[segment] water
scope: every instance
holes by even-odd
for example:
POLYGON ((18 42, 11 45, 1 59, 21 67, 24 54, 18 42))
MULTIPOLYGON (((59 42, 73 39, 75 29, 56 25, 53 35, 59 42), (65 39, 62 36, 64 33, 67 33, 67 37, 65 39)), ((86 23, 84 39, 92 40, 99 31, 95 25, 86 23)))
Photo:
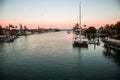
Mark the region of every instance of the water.
POLYGON ((119 52, 113 51, 109 49, 104 48, 104 43, 101 42, 101 44, 97 46, 93 45, 92 44, 87 47, 89 48, 82 48, 74 47, 72 46, 72 42, 73 34, 67 34, 67 32, 54 32, 56 33, 51 33, 39 34, 27 36, 22 36, 16 40, 12 43, 6 43, 0 44, 0 80, 120 80, 120 57, 119 52))

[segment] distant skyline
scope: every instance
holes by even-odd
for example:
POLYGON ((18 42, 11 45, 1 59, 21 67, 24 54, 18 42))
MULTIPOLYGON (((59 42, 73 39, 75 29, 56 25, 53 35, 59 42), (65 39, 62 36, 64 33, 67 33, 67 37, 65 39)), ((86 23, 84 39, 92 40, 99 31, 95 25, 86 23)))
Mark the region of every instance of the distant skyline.
MULTIPOLYGON (((72 28, 78 21, 79 23, 79 2, 80 0, 0 0, 0 25, 5 26, 9 25, 10 24, 17 26, 19 26, 20 22, 24 27, 24 25, 28 27, 29 28, 38 28, 38 26, 44 28, 72 28)), ((103 26, 106 24, 114 24, 118 21, 120 21, 120 1, 118 0, 81 0, 81 4, 82 3, 81 7, 82 11, 81 10, 82 16, 81 21, 82 19, 82 25, 92 26, 99 27, 103 26)))

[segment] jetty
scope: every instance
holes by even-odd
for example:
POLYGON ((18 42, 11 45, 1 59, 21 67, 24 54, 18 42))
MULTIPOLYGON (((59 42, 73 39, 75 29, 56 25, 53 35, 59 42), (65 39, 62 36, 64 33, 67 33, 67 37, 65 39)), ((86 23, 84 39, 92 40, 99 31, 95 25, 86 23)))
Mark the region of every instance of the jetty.
POLYGON ((120 40, 113 39, 109 38, 105 39, 102 39, 102 41, 108 45, 110 46, 108 47, 118 50, 120 50, 120 40))

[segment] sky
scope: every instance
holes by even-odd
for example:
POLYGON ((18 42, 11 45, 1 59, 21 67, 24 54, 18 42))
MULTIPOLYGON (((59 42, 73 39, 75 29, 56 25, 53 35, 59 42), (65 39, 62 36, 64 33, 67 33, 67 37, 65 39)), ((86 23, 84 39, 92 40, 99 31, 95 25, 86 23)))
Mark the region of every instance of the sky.
POLYGON ((81 20, 82 26, 85 25, 87 25, 87 27, 91 26, 98 27, 104 26, 106 24, 114 24, 118 21, 120 21, 120 0, 4 0, 0 0, 0 25, 5 26, 6 26, 10 24, 17 26, 20 24, 27 26, 29 28, 38 28, 38 26, 42 28, 72 28, 75 24, 79 22, 79 2, 81 1, 81 20))

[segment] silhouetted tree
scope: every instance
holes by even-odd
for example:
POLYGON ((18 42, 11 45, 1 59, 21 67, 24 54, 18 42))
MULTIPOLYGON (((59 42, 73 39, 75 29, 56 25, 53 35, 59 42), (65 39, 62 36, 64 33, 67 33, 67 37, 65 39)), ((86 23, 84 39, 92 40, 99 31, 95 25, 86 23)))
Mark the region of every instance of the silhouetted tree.
POLYGON ((101 32, 105 35, 103 36, 105 36, 109 37, 107 36, 112 37, 115 31, 114 30, 114 26, 115 25, 111 24, 112 25, 106 24, 102 30, 101 32))
POLYGON ((3 34, 2 27, 0 24, 0 35, 2 35, 3 34))
POLYGON ((96 33, 96 28, 94 27, 90 27, 84 32, 87 34, 92 33, 92 34, 96 33))
POLYGON ((76 23, 74 28, 73 26, 73 31, 75 29, 79 29, 79 24, 77 23, 76 23))
POLYGON ((11 24, 9 24, 9 28, 13 28, 15 27, 11 24))
POLYGON ((77 22, 75 25, 75 28, 79 28, 79 24, 77 22))
POLYGON ((94 41, 95 35, 94 35, 96 32, 96 28, 94 27, 89 27, 85 32, 85 34, 89 35, 88 36, 87 35, 88 39, 93 39, 94 41))
POLYGON ((86 25, 83 26, 86 27, 86 25))
POLYGON ((108 36, 108 37, 116 39, 120 39, 120 21, 115 24, 110 24, 112 25, 107 24, 104 26, 101 32, 103 34, 105 35, 103 36, 108 36))
POLYGON ((24 29, 27 29, 26 25, 25 27, 24 25, 24 29))
POLYGON ((115 26, 117 34, 117 39, 120 39, 120 21, 116 23, 115 26))
POLYGON ((117 33, 120 34, 120 21, 115 24, 115 25, 117 33))

